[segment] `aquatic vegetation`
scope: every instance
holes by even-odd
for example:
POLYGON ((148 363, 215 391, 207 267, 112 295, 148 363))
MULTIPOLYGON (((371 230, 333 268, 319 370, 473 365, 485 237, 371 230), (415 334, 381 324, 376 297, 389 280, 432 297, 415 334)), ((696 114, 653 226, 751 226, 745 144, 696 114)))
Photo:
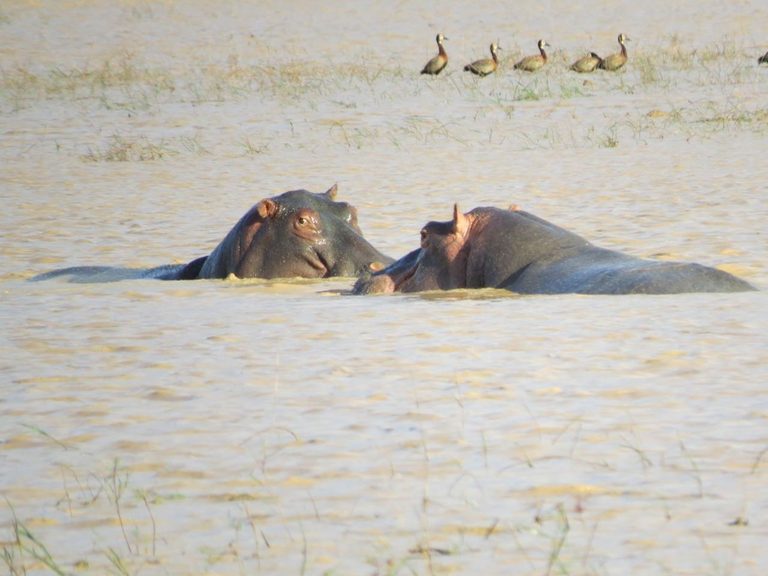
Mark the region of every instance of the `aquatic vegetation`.
MULTIPOLYGON (((127 493, 130 476, 120 465, 118 460, 114 460, 109 471, 103 475, 90 474, 84 482, 73 469, 69 471, 75 479, 78 487, 77 493, 73 493, 66 489, 60 503, 65 504, 70 513, 77 508, 81 513, 92 507, 99 508, 98 502, 105 499, 107 505, 112 507, 115 518, 115 524, 119 526, 123 541, 127 550, 127 556, 123 558, 113 545, 106 545, 103 554, 111 566, 120 574, 134 574, 138 558, 141 565, 156 555, 157 543, 157 529, 150 503, 151 496, 143 491, 136 491, 130 506, 142 502, 151 522, 151 540, 147 549, 143 549, 140 541, 141 537, 136 531, 128 532, 128 520, 123 511, 123 506, 129 499, 127 493)), ((29 523, 18 518, 12 503, 6 500, 12 516, 11 526, 13 540, 3 543, 2 558, 10 574, 26 574, 32 563, 42 565, 53 573, 63 576, 72 573, 67 568, 61 553, 52 552, 41 537, 34 533, 29 523)), ((71 563, 76 570, 91 568, 97 559, 78 559, 71 563)))
POLYGON ((633 58, 633 65, 639 72, 641 84, 649 85, 658 84, 660 81, 660 74, 656 60, 652 57, 645 55, 638 55, 633 58))
POLYGON ((83 160, 89 162, 113 162, 146 161, 158 160, 176 153, 163 142, 157 143, 151 142, 143 137, 136 139, 128 139, 118 134, 112 136, 112 142, 105 148, 101 150, 90 150, 82 156, 83 160))
MULTIPOLYGON (((272 132, 290 137, 283 145, 300 148, 317 146, 314 134, 323 133, 352 150, 384 145, 399 148, 423 142, 437 142, 443 137, 465 145, 493 140, 517 143, 524 148, 545 144, 551 148, 594 147, 612 148, 629 138, 645 142, 678 133, 688 138, 738 124, 751 130, 763 130, 758 113, 735 114, 729 93, 758 79, 754 58, 745 59, 745 50, 730 40, 703 47, 690 47, 674 36, 658 47, 637 49, 619 75, 596 71, 584 77, 569 70, 573 55, 560 50, 549 56, 549 64, 533 76, 513 72, 514 54, 482 83, 454 69, 428 80, 400 63, 372 58, 362 61, 315 61, 303 56, 249 66, 234 54, 198 68, 151 66, 129 51, 83 65, 39 68, 18 65, 0 67, 0 109, 12 114, 55 104, 76 106, 86 114, 97 113, 115 119, 113 133, 106 141, 98 134, 79 144, 57 140, 56 147, 62 154, 73 151, 85 162, 159 161, 182 155, 218 154, 204 143, 201 130, 192 135, 180 126, 157 128, 152 135, 137 133, 125 117, 149 120, 179 107, 247 105, 249 110, 279 110, 281 126, 271 125, 272 132), (667 92, 711 86, 723 87, 723 97, 706 105, 707 114, 694 114, 694 103, 621 111, 616 99, 646 93, 663 100, 667 92), (571 123, 547 120, 534 130, 525 123, 527 106, 547 106, 553 113, 566 100, 576 106, 571 123), (584 98, 594 110, 605 100, 606 122, 578 111, 584 98), (435 106, 444 107, 437 123, 423 120, 435 106), (665 117, 650 118, 645 115, 653 109, 666 111, 665 117), (669 114, 674 106, 684 113, 669 114), (510 120, 497 125, 496 118, 510 120)), ((230 147, 232 155, 263 155, 270 147, 271 134, 262 132, 264 119, 258 119, 259 126, 243 124, 230 147)))
POLYGON ((13 506, 9 504, 12 514, 12 520, 11 524, 13 541, 2 546, 2 558, 10 575, 21 575, 27 573, 26 562, 27 557, 44 566, 54 574, 64 576, 67 572, 61 568, 44 543, 21 521, 17 517, 13 506))
POLYGON ((735 125, 741 127, 750 127, 755 129, 760 132, 768 132, 768 109, 764 108, 753 109, 751 110, 733 103, 730 107, 721 107, 710 101, 705 107, 705 110, 696 110, 696 116, 691 118, 689 122, 711 125, 723 129, 729 126, 735 125))

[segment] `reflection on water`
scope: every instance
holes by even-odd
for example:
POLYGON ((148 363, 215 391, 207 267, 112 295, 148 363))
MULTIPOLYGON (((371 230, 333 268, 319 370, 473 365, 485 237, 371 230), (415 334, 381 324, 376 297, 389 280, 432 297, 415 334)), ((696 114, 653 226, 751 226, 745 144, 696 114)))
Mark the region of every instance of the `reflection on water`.
POLYGON ((552 4, 549 17, 535 4, 483 7, 452 3, 436 23, 433 4, 416 3, 395 11, 356 4, 308 7, 303 3, 107 3, 29 5, 19 1, 0 8, 2 157, 0 400, 0 539, 9 573, 291 573, 380 574, 508 573, 759 574, 768 562, 765 546, 768 312, 764 193, 765 73, 755 65, 766 9, 761 3, 698 2, 654 7, 552 4), (70 265, 152 266, 189 260, 208 253, 246 210, 261 198, 299 187, 320 191, 338 181, 340 198, 358 206, 361 228, 376 247, 396 258, 415 247, 424 221, 449 219, 454 201, 462 208, 515 203, 602 246, 642 256, 695 261, 733 271, 762 289, 754 294, 602 297, 569 295, 523 297, 497 290, 349 297, 352 279, 165 282, 144 280, 99 284, 24 281, 38 272, 70 265), (482 81, 461 73, 460 65, 497 37, 513 62, 542 30, 554 47, 551 68, 524 78, 508 68, 482 81), (627 69, 621 74, 570 75, 564 68, 581 50, 611 51, 619 30, 633 37, 627 69), (448 36, 449 68, 438 78, 417 77, 434 48, 435 25, 448 36))

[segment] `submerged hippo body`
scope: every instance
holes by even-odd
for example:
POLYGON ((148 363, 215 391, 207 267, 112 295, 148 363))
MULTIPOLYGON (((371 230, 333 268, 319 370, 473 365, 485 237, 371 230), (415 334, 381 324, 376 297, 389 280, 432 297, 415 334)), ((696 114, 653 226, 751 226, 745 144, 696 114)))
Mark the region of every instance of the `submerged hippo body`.
POLYGON ((290 191, 261 201, 254 206, 241 218, 209 256, 199 258, 186 264, 167 265, 149 269, 133 269, 99 266, 74 267, 57 270, 36 276, 33 281, 66 276, 77 282, 94 282, 146 278, 169 280, 184 280, 202 278, 225 278, 232 275, 242 278, 324 278, 338 276, 356 276, 389 263, 393 260, 380 253, 364 238, 358 225, 356 208, 346 203, 336 201, 336 185, 324 193, 312 193, 305 190, 290 191))
POLYGON ((581 237, 524 211, 481 207, 464 215, 454 206, 454 219, 448 222, 430 222, 421 230, 421 247, 373 275, 358 280, 353 291, 358 294, 383 293, 396 291, 409 292, 463 288, 501 288, 524 294, 580 293, 585 294, 662 294, 692 292, 728 292, 754 290, 748 283, 726 272, 697 264, 648 260, 597 247, 581 237))

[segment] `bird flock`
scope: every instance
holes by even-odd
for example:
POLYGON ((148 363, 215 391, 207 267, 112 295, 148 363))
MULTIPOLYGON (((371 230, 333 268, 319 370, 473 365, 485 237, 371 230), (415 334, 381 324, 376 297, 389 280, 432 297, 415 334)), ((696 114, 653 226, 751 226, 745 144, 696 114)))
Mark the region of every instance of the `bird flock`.
MULTIPOLYGON (((569 68, 578 73, 590 73, 598 69, 609 71, 617 71, 624 67, 628 59, 626 44, 631 39, 621 32, 618 36, 620 51, 602 59, 597 53, 592 52, 575 61, 569 68)), ((481 77, 486 76, 496 71, 499 64, 498 53, 502 48, 496 43, 491 43, 490 48, 491 58, 480 59, 464 66, 463 70, 481 77)), ((514 64, 514 69, 529 72, 534 72, 542 68, 547 64, 548 59, 545 48, 550 46, 544 39, 540 39, 537 44, 539 50, 538 54, 526 56, 514 64)), ((448 57, 444 45, 446 38, 442 33, 438 33, 436 37, 438 48, 438 54, 427 62, 421 70, 421 74, 438 75, 445 69, 448 63, 448 57)), ((768 64, 768 51, 758 59, 758 64, 768 64)))

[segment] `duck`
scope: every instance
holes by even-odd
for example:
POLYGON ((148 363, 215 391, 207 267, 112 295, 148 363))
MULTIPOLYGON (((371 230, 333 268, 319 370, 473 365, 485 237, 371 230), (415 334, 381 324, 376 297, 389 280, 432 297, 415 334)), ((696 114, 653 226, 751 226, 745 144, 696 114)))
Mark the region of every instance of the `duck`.
POLYGON ((758 58, 758 64, 768 64, 768 53, 767 51, 764 55, 758 58))
POLYGON ((598 67, 608 71, 616 71, 622 68, 628 60, 625 42, 630 41, 630 39, 622 33, 618 37, 618 42, 621 47, 621 52, 613 54, 605 58, 599 63, 598 67))
POLYGON ((480 59, 469 64, 464 67, 464 71, 468 71, 478 76, 483 77, 492 73, 498 68, 498 51, 502 49, 495 43, 490 43, 490 51, 492 58, 480 59))
POLYGON ((550 46, 545 40, 541 39, 537 43, 540 54, 525 57, 514 65, 515 69, 531 72, 538 70, 546 64, 547 60, 547 55, 544 48, 550 46))
POLYGON ((602 60, 596 52, 590 52, 590 54, 583 57, 578 60, 571 65, 570 69, 579 73, 586 73, 593 72, 600 64, 602 60))
POLYGON ((448 62, 448 57, 443 45, 443 42, 448 39, 441 33, 438 33, 436 37, 439 53, 427 62, 421 71, 421 74, 438 75, 446 66, 448 62))

